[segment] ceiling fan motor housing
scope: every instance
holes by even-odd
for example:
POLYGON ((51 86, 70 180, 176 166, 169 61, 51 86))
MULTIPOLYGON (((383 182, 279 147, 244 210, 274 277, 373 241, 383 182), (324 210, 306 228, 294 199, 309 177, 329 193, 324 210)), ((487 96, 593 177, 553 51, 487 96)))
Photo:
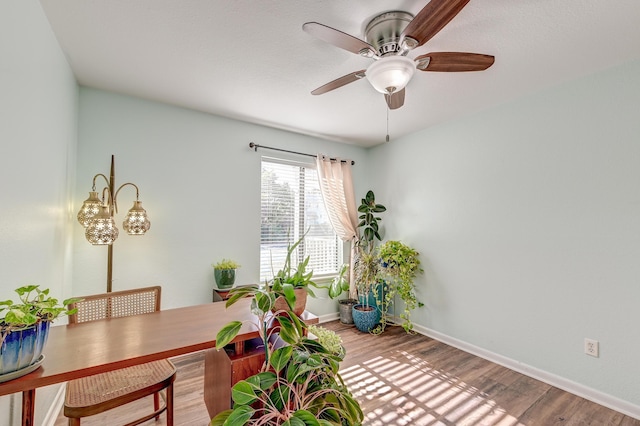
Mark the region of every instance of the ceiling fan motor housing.
POLYGON ((407 12, 401 11, 390 11, 379 15, 373 18, 367 25, 365 29, 365 40, 376 49, 378 56, 383 57, 386 55, 394 55, 402 50, 400 46, 400 37, 403 31, 415 16, 407 12))

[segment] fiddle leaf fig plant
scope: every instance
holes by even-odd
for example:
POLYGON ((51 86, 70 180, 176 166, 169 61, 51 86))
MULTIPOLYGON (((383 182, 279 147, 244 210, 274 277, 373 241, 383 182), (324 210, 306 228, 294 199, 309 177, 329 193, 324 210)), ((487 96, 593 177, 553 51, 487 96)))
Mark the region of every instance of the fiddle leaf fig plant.
POLYGON ((368 252, 372 252, 373 250, 375 239, 381 242, 381 237, 379 231, 379 226, 378 221, 383 219, 375 214, 386 212, 386 208, 383 204, 376 204, 374 192, 370 190, 366 193, 365 198, 361 199, 361 203, 357 212, 362 213, 359 217, 360 221, 357 227, 362 228, 361 244, 365 246, 368 252))

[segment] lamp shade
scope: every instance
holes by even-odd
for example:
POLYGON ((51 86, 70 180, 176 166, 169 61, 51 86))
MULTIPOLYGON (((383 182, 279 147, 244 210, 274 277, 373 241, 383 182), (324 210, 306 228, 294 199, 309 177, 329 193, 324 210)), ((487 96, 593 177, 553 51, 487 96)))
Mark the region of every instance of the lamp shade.
POLYGON ((150 228, 150 222, 147 216, 146 211, 142 207, 140 201, 134 201, 134 205, 129 211, 123 222, 123 229, 130 235, 144 235, 150 228))
POLYGON ((100 208, 100 212, 94 217, 85 231, 85 237, 92 245, 110 245, 117 239, 119 232, 115 224, 115 222, 109 213, 108 207, 103 204, 100 208))
POLYGON ((93 191, 89 193, 89 197, 84 201, 82 206, 77 215, 78 222, 86 228, 97 214, 98 214, 102 205, 102 201, 98 198, 98 193, 93 191))
POLYGON ((394 56, 383 57, 371 64, 366 71, 366 77, 374 88, 376 90, 384 94, 390 94, 404 89, 414 74, 416 67, 414 61, 404 56, 394 56))

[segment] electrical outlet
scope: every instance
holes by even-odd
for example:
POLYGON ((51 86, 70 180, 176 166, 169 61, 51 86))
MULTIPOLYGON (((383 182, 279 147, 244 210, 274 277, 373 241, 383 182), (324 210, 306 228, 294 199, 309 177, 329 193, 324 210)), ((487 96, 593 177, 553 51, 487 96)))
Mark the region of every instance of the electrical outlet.
POLYGON ((599 357, 599 342, 596 340, 585 338, 584 341, 584 350, 585 354, 595 357, 599 357))

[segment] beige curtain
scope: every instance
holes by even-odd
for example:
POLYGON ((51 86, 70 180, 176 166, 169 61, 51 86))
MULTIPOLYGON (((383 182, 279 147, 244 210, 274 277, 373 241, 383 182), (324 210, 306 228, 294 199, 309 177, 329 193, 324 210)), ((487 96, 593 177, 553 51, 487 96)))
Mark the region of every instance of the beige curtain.
POLYGON ((351 169, 351 161, 342 162, 339 158, 333 159, 318 153, 316 161, 319 183, 325 206, 334 230, 341 240, 351 242, 349 279, 350 287, 350 298, 357 298, 356 293, 353 266, 357 237, 358 214, 355 199, 351 169))

